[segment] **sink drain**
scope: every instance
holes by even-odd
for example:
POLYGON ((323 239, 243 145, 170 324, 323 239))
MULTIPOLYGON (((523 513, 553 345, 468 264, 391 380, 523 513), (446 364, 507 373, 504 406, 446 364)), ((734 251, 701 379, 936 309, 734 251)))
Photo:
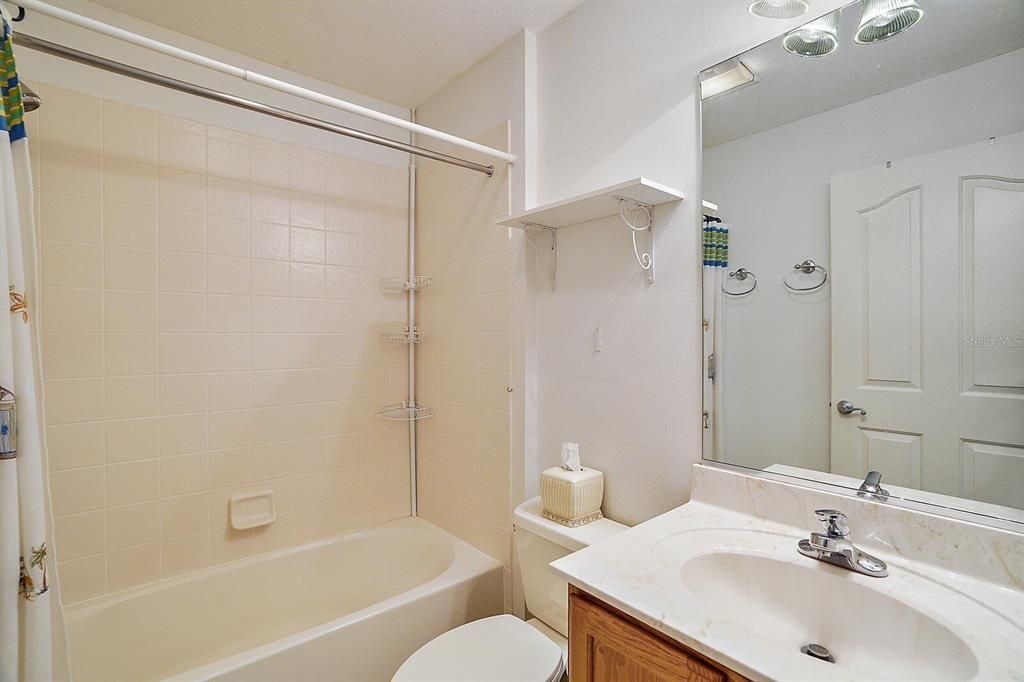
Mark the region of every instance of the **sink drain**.
POLYGON ((813 643, 801 647, 801 652, 813 658, 831 663, 835 663, 835 658, 827 648, 819 644, 813 643))

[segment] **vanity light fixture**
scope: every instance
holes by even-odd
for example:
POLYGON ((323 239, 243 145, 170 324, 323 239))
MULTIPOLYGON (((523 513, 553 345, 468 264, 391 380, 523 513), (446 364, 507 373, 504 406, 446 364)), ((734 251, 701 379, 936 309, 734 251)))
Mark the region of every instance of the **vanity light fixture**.
POLYGON ((710 68, 702 72, 700 83, 702 100, 706 100, 729 91, 756 82, 756 74, 739 59, 733 59, 710 68))
POLYGON ((857 44, 871 44, 883 41, 905 32, 918 23, 925 13, 916 0, 863 0, 861 20, 854 39, 857 44))
POLYGON ((827 56, 836 50, 838 46, 838 27, 839 11, 835 11, 801 26, 785 34, 783 41, 784 48, 789 52, 798 56, 815 58, 827 56))
POLYGON ((802 15, 808 11, 808 3, 804 0, 753 0, 749 5, 748 9, 751 14, 758 17, 772 19, 788 19, 797 17, 802 15))

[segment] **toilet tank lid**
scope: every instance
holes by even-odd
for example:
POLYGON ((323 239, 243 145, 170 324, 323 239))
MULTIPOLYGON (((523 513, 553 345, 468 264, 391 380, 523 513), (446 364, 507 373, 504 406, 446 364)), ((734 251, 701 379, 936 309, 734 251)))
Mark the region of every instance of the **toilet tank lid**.
POLYGON ((571 551, 576 551, 610 538, 627 529, 629 527, 606 518, 598 520, 576 528, 571 528, 542 517, 542 503, 539 496, 527 500, 518 506, 514 513, 514 523, 516 527, 531 532, 571 551))
POLYGON ((424 645, 405 661, 393 677, 391 682, 515 682, 532 681, 543 682, 560 679, 564 670, 562 649, 537 629, 512 615, 505 614, 485 618, 465 624, 442 634, 424 645))

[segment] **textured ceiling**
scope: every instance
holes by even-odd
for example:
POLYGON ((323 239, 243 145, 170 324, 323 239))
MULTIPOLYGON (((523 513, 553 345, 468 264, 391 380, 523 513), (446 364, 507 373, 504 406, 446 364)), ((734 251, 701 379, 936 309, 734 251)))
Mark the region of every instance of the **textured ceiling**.
POLYGON ((522 29, 541 30, 574 8, 582 0, 282 0, 274 2, 265 0, 95 0, 106 7, 201 40, 385 101, 409 107, 419 104, 522 29))

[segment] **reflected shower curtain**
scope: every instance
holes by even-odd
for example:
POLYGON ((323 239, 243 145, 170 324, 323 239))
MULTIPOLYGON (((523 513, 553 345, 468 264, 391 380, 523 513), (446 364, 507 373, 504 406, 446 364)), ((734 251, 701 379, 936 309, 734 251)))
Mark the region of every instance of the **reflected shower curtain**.
POLYGON ((719 330, 723 312, 724 300, 723 287, 728 266, 728 228, 714 220, 705 218, 703 233, 703 256, 704 366, 703 393, 704 415, 704 456, 718 460, 722 460, 722 431, 719 417, 722 413, 723 391, 723 369, 721 359, 722 335, 719 330))
POLYGON ((4 16, 0 44, 0 198, 0 293, 6 302, 0 313, 0 681, 49 680, 65 675, 66 666, 55 665, 55 640, 63 644, 63 629, 52 574, 53 558, 48 556, 49 507, 46 487, 39 365, 38 338, 35 327, 37 309, 36 256, 30 168, 23 109, 13 55, 10 25, 4 16))

